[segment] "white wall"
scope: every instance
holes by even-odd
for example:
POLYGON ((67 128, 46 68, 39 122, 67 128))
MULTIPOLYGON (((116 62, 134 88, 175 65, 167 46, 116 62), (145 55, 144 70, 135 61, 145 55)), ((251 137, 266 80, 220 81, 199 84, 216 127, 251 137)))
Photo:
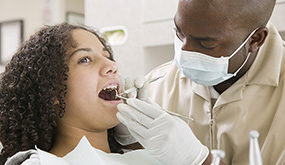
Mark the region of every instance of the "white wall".
MULTIPOLYGON (((37 30, 41 27, 46 24, 53 24, 60 23, 66 20, 66 12, 73 12, 77 13, 84 14, 84 0, 0 0, 0 22, 23 19, 24 23, 23 32, 24 32, 23 37, 24 40, 28 39, 30 35, 31 35, 37 30)), ((4 66, 0 64, 0 73, 4 70, 4 66)))
POLYGON ((284 41, 285 39, 285 0, 277 0, 277 2, 273 13, 271 19, 271 21, 276 27, 279 31, 284 41))
MULTIPOLYGON (((41 10, 41 2, 38 0, 29 0, 25 1, 21 0, 0 0, 0 22, 2 22, 14 20, 18 20, 22 19, 24 22, 24 27, 23 25, 24 31, 23 38, 25 39, 31 34, 34 32, 35 28, 40 26, 42 22, 41 21, 40 8, 41 10), (32 10, 28 8, 32 8, 28 6, 33 6, 33 10, 32 10)), ((0 64, 0 72, 4 71, 4 66, 0 64)))
POLYGON ((141 0, 115 0, 117 1, 109 0, 103 0, 105 1, 97 0, 85 0, 85 23, 98 29, 114 26, 123 25, 127 28, 128 32, 128 38, 124 44, 120 46, 112 46, 115 56, 115 58, 119 67, 119 72, 124 73, 128 73, 133 74, 135 73, 142 74, 143 61, 142 50, 140 45, 142 44, 141 39, 141 33, 142 29, 141 20, 141 8, 138 6, 141 6, 141 0), (132 68, 132 71, 127 69, 132 68))
POLYGON ((129 36, 126 42, 122 45, 117 45, 113 46, 116 61, 119 67, 119 73, 120 73, 126 76, 137 75, 143 75, 145 74, 154 67, 172 59, 173 57, 173 48, 172 44, 173 36, 171 31, 173 27, 173 18, 178 0, 167 0, 167 4, 165 0, 120 0, 112 1, 114 0, 85 0, 85 23, 90 26, 96 27, 99 29, 106 27, 122 25, 128 29, 129 36))
POLYGON ((65 5, 66 3, 66 11, 69 12, 73 12, 77 13, 84 14, 84 0, 64 0, 66 1, 65 5))
POLYGON ((52 24, 59 23, 65 20, 65 13, 67 9, 80 12, 80 13, 84 13, 84 0, 0 0, 0 22, 14 20, 22 19, 24 22, 24 40, 28 38, 32 34, 39 28, 45 24, 52 24))
POLYGON ((39 0, 24 0, 26 1, 20 0, 0 0, 0 22, 20 19, 24 20, 24 38, 25 38, 34 32, 35 28, 40 26, 42 24, 41 17, 41 7, 41 3, 43 3, 39 0))

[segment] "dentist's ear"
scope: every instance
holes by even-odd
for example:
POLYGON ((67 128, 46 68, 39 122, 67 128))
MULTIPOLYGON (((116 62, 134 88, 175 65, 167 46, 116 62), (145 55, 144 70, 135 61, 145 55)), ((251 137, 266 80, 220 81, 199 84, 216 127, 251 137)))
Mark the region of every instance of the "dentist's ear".
POLYGON ((267 27, 263 27, 261 28, 260 28, 254 33, 250 39, 250 46, 249 51, 253 53, 254 52, 256 52, 263 44, 268 35, 268 29, 267 27))

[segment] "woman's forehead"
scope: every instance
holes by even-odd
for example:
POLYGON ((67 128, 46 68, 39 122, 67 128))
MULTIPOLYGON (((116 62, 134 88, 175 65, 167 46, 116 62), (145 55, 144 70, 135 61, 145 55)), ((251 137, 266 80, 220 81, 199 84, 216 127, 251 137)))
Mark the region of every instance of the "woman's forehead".
POLYGON ((89 48, 93 50, 100 51, 102 51, 104 48, 104 46, 95 34, 92 33, 83 29, 76 29, 71 31, 72 38, 75 43, 70 49, 72 52, 74 49, 81 48, 89 48))

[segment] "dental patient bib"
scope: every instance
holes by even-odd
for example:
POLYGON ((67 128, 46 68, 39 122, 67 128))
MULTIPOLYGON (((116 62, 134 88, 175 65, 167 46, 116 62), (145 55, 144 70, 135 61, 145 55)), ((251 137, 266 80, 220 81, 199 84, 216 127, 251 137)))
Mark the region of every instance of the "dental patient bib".
POLYGON ((146 150, 136 150, 128 152, 124 154, 110 153, 106 153, 102 151, 91 146, 91 145, 85 136, 84 135, 78 144, 73 151, 72 151, 65 156, 61 158, 54 155, 45 151, 41 150, 37 148, 39 155, 41 163, 41 165, 51 165, 49 164, 58 165, 113 165, 144 165, 148 164, 155 165, 161 165, 163 164, 156 159, 148 154, 146 150))

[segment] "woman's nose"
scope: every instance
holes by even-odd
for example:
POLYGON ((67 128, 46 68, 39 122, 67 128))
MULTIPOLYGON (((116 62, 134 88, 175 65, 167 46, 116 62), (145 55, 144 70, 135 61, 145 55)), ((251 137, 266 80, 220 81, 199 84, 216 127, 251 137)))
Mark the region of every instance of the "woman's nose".
POLYGON ((118 68, 116 63, 115 62, 110 60, 106 58, 104 61, 103 65, 102 66, 101 72, 102 76, 113 76, 117 74, 117 70, 118 68))

